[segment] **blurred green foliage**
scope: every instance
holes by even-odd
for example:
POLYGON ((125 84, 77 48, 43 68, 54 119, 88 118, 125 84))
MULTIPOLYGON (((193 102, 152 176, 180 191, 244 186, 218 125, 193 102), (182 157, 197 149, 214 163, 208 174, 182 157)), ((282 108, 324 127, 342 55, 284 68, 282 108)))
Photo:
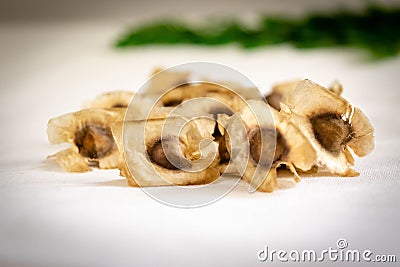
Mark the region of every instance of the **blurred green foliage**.
POLYGON ((154 44, 186 44, 209 45, 222 45, 232 43, 236 43, 245 48, 251 48, 284 43, 288 43, 299 48, 310 48, 344 46, 362 48, 370 52, 373 58, 384 58, 397 55, 400 51, 400 9, 387 9, 374 6, 367 8, 362 12, 339 11, 327 14, 313 14, 301 19, 292 19, 264 16, 261 23, 256 27, 249 27, 236 21, 225 21, 215 22, 206 26, 198 27, 174 20, 162 20, 141 26, 137 28, 130 30, 115 43, 116 47, 123 47, 140 46, 154 44))

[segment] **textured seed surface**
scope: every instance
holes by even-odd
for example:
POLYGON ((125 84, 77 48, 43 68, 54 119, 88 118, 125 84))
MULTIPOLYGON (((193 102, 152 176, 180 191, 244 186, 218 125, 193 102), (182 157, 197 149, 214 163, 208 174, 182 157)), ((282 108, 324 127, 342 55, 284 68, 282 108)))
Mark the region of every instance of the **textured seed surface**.
POLYGON ((181 169, 187 165, 187 161, 181 156, 182 150, 181 152, 182 147, 176 147, 176 143, 171 139, 164 139, 162 143, 161 140, 156 141, 152 146, 148 148, 147 153, 151 161, 156 164, 166 169, 172 170, 176 170, 181 169), (175 163, 175 165, 170 162, 169 159, 175 163), (168 159, 166 153, 165 154, 166 150, 168 154, 168 159))
POLYGON ((313 132, 316 139, 320 144, 324 148, 330 152, 335 154, 340 152, 342 148, 352 137, 352 130, 351 125, 346 122, 342 119, 337 114, 331 113, 327 113, 318 115, 311 118, 310 120, 312 127, 313 132))
POLYGON ((95 124, 88 124, 76 132, 75 139, 75 143, 79 149, 79 153, 83 156, 88 158, 95 159, 103 158, 105 156, 113 149, 115 145, 114 140, 112 136, 111 130, 107 127, 95 124))
POLYGON ((249 136, 250 134, 250 154, 253 159, 256 163, 259 163, 262 152, 267 154, 267 159, 269 158, 268 155, 272 155, 274 152, 274 156, 273 160, 274 162, 280 158, 284 154, 286 150, 286 143, 279 131, 276 131, 276 147, 274 147, 274 131, 271 129, 265 129, 266 134, 266 138, 264 146, 262 146, 261 132, 259 128, 254 128, 256 129, 251 130, 249 136))
POLYGON ((279 111, 280 109, 280 103, 282 99, 282 95, 278 93, 274 92, 266 96, 266 100, 268 104, 274 108, 279 111))

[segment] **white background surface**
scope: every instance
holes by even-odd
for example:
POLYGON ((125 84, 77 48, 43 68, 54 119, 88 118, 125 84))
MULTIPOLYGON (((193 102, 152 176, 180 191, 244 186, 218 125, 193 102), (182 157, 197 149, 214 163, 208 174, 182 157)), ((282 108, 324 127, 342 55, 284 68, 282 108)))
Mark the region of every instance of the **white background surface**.
POLYGON ((400 257, 399 245, 400 235, 397 227, 400 223, 399 208, 400 123, 399 112, 400 57, 377 62, 366 62, 361 52, 352 50, 324 49, 301 51, 285 46, 243 51, 233 46, 210 48, 184 46, 170 47, 153 47, 119 50, 112 49, 111 44, 125 24, 113 19, 80 21, 55 19, 50 21, 33 20, 29 23, 19 20, 2 23, 0 27, 0 119, 1 123, 0 156, 0 266, 241 266, 260 266, 268 264, 257 261, 257 252, 267 245, 272 249, 311 249, 320 250, 335 247, 337 238, 346 238, 351 249, 369 249, 378 254, 395 254, 400 257), (197 60, 218 62, 237 69, 254 81, 263 91, 267 91, 273 83, 297 77, 309 78, 325 86, 337 78, 344 86, 344 96, 366 113, 376 130, 376 147, 373 153, 365 158, 357 159, 355 168, 362 174, 357 178, 321 177, 304 179, 294 187, 290 183, 272 194, 257 193, 250 195, 244 182, 220 202, 198 209, 178 209, 165 206, 151 199, 139 189, 128 187, 117 171, 97 171, 81 174, 68 174, 44 158, 62 148, 48 144, 45 130, 48 119, 70 111, 78 110, 83 102, 102 92, 117 89, 138 89, 154 66, 168 66, 197 60))

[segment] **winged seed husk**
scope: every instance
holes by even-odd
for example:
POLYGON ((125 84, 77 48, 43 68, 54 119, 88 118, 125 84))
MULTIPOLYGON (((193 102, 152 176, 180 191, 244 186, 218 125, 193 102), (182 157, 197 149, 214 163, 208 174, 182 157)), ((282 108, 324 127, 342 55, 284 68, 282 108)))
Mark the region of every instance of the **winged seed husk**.
MULTIPOLYGON (((296 80, 292 80, 287 82, 279 83, 275 85, 272 87, 272 91, 266 95, 265 94, 265 98, 270 106, 279 111, 280 109, 280 102, 287 97, 295 92, 296 88, 298 84, 302 80, 298 79, 296 80)), ((334 81, 328 88, 328 90, 340 96, 343 91, 343 88, 341 84, 337 81, 334 81)))
MULTIPOLYGON (((278 112, 271 108, 271 112, 273 116, 274 125, 265 125, 265 129, 274 127, 275 134, 270 131, 269 138, 276 138, 276 144, 272 151, 274 151, 274 157, 272 162, 271 169, 267 172, 263 181, 256 189, 260 191, 271 192, 277 187, 277 170, 281 165, 285 165, 294 175, 295 182, 301 180, 296 170, 309 171, 316 163, 316 152, 310 143, 297 127, 287 120, 278 112)), ((259 128, 259 124, 257 123, 253 113, 249 108, 245 108, 239 115, 243 123, 247 129, 247 136, 233 135, 235 136, 226 136, 226 142, 232 144, 235 138, 237 142, 247 142, 248 137, 250 141, 250 153, 245 172, 243 174, 243 179, 251 184, 255 172, 258 166, 264 163, 259 161, 261 150, 265 153, 271 153, 270 145, 267 143, 265 147, 261 147, 261 141, 259 128)), ((227 131, 232 132, 239 128, 234 117, 231 117, 228 123, 227 131)), ((263 103, 255 102, 250 100, 249 102, 253 107, 266 105, 263 103)), ((229 152, 231 153, 230 147, 228 147, 229 152)))
MULTIPOLYGON (((148 119, 150 120, 132 121, 127 121, 114 124, 112 128, 113 133, 116 138, 121 153, 119 167, 122 175, 127 178, 129 185, 134 186, 146 186, 187 185, 201 184, 210 183, 219 177, 219 173, 216 167, 216 161, 204 169, 199 171, 185 171, 175 166, 166 158, 165 153, 169 153, 184 165, 188 162, 179 157, 183 156, 190 164, 184 167, 191 169, 191 162, 198 159, 200 155, 199 148, 200 141, 205 138, 212 138, 212 132, 214 127, 214 123, 207 119, 201 119, 189 122, 179 137, 179 148, 175 147, 172 141, 175 137, 164 128, 164 149, 168 149, 168 151, 163 150, 161 142, 163 126, 167 119, 148 119), (143 145, 136 138, 144 128, 146 132, 145 137, 145 149, 142 148, 143 145), (127 141, 123 139, 124 134, 130 137, 127 141)), ((177 123, 185 118, 183 117, 168 118, 168 123, 177 123)))
POLYGON ((331 172, 343 176, 357 176, 359 173, 350 168, 355 163, 352 155, 352 151, 359 156, 364 156, 370 153, 374 147, 374 131, 372 126, 360 109, 354 107, 347 101, 337 94, 324 88, 323 87, 308 80, 299 82, 294 92, 283 99, 281 106, 281 112, 291 122, 298 127, 310 142, 316 151, 318 164, 327 168, 331 172))
POLYGON ((65 170, 69 172, 81 172, 90 171, 92 166, 97 166, 102 169, 114 168, 118 167, 118 150, 115 144, 111 131, 111 124, 119 120, 123 120, 124 113, 125 109, 85 109, 80 111, 66 114, 60 116, 52 119, 48 123, 47 132, 49 141, 53 144, 70 143, 71 147, 65 150, 59 152, 54 155, 57 163, 65 170))

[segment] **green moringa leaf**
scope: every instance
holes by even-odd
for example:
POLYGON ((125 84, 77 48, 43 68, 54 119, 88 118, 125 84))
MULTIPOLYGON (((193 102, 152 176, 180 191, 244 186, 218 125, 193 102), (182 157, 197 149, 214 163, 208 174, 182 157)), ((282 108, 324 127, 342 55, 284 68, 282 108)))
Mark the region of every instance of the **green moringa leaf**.
POLYGON ((235 43, 244 48, 250 48, 284 43, 288 43, 299 48, 310 48, 343 46, 361 48, 367 50, 375 58, 383 58, 397 55, 400 51, 400 9, 386 9, 373 6, 359 13, 346 11, 341 11, 328 14, 313 14, 301 19, 289 19, 265 16, 256 28, 250 27, 235 21, 228 21, 213 22, 213 24, 196 27, 182 22, 171 20, 163 20, 144 25, 130 30, 121 37, 116 43, 116 47, 126 47, 159 44, 169 45, 174 44, 221 45, 235 43))

